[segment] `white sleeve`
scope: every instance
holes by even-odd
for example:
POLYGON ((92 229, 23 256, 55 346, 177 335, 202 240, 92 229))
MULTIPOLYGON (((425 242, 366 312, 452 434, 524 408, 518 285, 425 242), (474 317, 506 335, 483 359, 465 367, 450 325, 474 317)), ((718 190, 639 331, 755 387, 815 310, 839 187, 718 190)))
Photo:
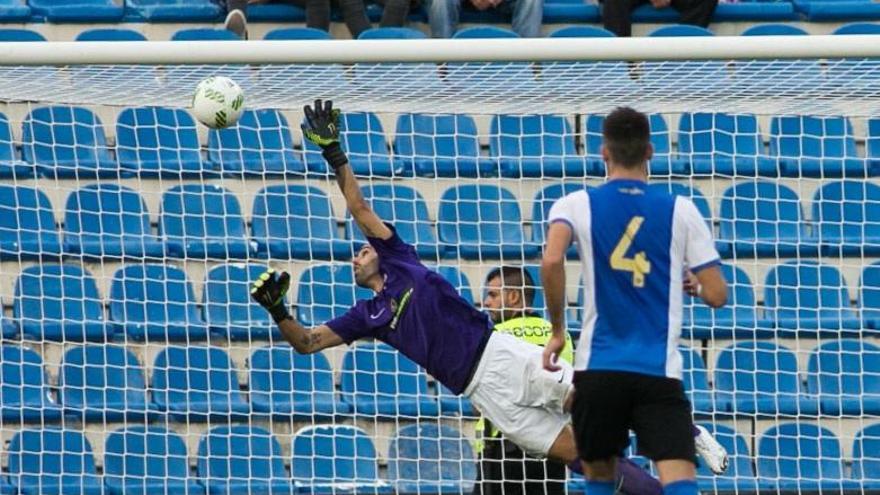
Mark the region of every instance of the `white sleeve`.
POLYGON ((568 194, 555 201, 549 212, 547 220, 548 225, 557 222, 561 222, 567 224, 574 234, 575 230, 576 204, 576 199, 574 194, 568 194))
POLYGON ((705 220, 691 200, 680 197, 678 207, 676 211, 681 217, 686 233, 685 260, 689 268, 694 272, 712 265, 716 264, 720 261, 720 257, 715 246, 712 234, 705 220))

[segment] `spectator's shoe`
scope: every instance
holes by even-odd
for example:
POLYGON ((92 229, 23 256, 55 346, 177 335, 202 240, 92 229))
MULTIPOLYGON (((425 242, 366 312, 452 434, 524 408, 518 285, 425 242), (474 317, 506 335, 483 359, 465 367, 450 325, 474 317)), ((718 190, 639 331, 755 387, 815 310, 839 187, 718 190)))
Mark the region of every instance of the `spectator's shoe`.
POLYGON ((229 12, 225 20, 225 29, 231 31, 240 38, 247 41, 247 21, 243 12, 237 8, 229 12))
POLYGON ((713 473, 720 475, 724 473, 728 466, 729 460, 727 451, 717 441, 703 426, 695 425, 699 431, 699 435, 694 438, 696 450, 700 456, 713 473))

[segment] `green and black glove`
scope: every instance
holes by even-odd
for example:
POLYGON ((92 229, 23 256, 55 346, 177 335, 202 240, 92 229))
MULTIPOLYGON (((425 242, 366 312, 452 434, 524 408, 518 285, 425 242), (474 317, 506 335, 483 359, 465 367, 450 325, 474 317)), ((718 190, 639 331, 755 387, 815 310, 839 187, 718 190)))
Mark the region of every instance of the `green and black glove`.
POLYGON ((269 312, 276 324, 290 317, 287 306, 285 302, 287 293, 290 286, 290 276, 287 272, 283 272, 279 275, 275 270, 270 268, 259 276, 257 280, 252 284, 251 293, 252 298, 262 306, 269 312))
POLYGON ((334 171, 348 163, 345 153, 340 146, 338 125, 340 113, 339 109, 333 109, 333 103, 328 99, 325 104, 321 99, 317 99, 312 107, 305 105, 304 110, 306 119, 302 126, 303 133, 308 140, 322 148, 322 155, 334 171))

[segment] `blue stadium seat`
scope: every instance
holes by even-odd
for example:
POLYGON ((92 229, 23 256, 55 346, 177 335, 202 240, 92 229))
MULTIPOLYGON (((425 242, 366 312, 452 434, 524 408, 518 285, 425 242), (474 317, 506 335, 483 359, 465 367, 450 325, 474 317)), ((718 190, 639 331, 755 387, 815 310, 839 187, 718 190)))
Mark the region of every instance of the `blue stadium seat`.
POLYGON ((831 256, 880 256, 880 186, 864 181, 847 180, 827 183, 817 190, 813 198, 812 209, 812 219, 816 226, 818 240, 821 245, 823 254, 831 256))
MULTIPOLYGON (((257 4, 249 5, 247 15, 249 22, 268 22, 277 23, 282 22, 304 23, 306 20, 305 9, 292 4, 276 2, 257 4)), ((267 39, 314 39, 312 38, 264 38, 267 39)), ((275 31, 282 31, 287 28, 275 29, 275 31)), ((330 39, 328 38, 318 38, 321 39, 330 39)))
POLYGON ((287 259, 348 259, 352 256, 353 245, 350 240, 341 239, 337 231, 336 221, 329 198, 322 190, 312 186, 297 184, 269 186, 259 191, 254 200, 253 208, 252 229, 254 239, 258 244, 258 254, 263 257, 287 259))
POLYGON ((807 372, 807 391, 819 396, 823 413, 833 415, 851 415, 856 416, 880 414, 880 348, 868 341, 852 340, 839 340, 821 343, 810 355, 807 372))
POLYGON ((788 262, 772 267, 768 273, 765 282, 764 303, 767 317, 775 323, 777 335, 781 332, 812 332, 819 331, 830 332, 830 336, 838 336, 840 331, 861 331, 861 320, 855 311, 851 309, 847 286, 840 273, 836 268, 813 261, 802 260, 788 262))
MULTIPOLYGON (((566 195, 589 187, 581 183, 575 183, 570 182, 562 183, 552 184, 542 189, 537 192, 533 201, 531 221, 532 219, 532 243, 543 247, 545 239, 545 233, 548 227, 547 221, 550 210, 555 202, 562 197, 566 195)), ((573 245, 568 252, 569 257, 576 257, 576 249, 573 245)))
POLYGON ((742 36, 772 36, 783 35, 787 36, 798 35, 808 35, 808 33, 800 27, 789 24, 775 23, 768 24, 762 24, 752 25, 741 33, 742 36))
POLYGON ((117 156, 121 168, 142 177, 199 177, 211 171, 202 163, 195 121, 185 110, 159 107, 125 108, 118 117, 116 126, 117 142, 117 156))
POLYGON ((221 13, 220 7, 216 4, 207 0, 184 1, 180 0, 130 0, 126 3, 128 14, 134 18, 142 18, 149 23, 156 23, 169 22, 173 23, 196 22, 208 22, 217 20, 221 13))
POLYGON ((695 339, 768 338, 775 336, 772 331, 772 322, 758 317, 753 285, 747 274, 740 268, 733 265, 725 264, 720 267, 728 286, 728 295, 727 304, 723 307, 715 309, 711 308, 700 300, 684 295, 683 336, 695 339))
POLYGON ((714 375, 715 394, 716 402, 726 402, 732 405, 730 412, 741 414, 777 415, 786 414, 817 415, 820 411, 818 398, 803 393, 795 354, 787 348, 770 341, 742 341, 737 342, 722 350, 718 355, 714 375))
POLYGON ((510 191, 502 187, 485 184, 478 185, 461 185, 452 187, 444 192, 440 201, 438 217, 438 227, 440 242, 445 245, 448 252, 456 252, 464 259, 517 259, 532 258, 538 253, 539 247, 535 245, 525 244, 521 216, 517 200, 510 191))
POLYGON ((360 343, 349 349, 343 360, 341 375, 341 384, 342 400, 351 405, 355 414, 397 420, 403 417, 417 418, 427 416, 437 416, 439 412, 439 404, 429 393, 426 375, 415 363, 396 350, 385 344, 360 343))
POLYGON ((95 28, 82 31, 76 36, 75 41, 147 41, 147 37, 135 30, 123 28, 95 28))
POLYGON ((229 357, 223 350, 215 347, 189 346, 167 346, 156 358, 153 368, 151 389, 153 401, 160 410, 169 412, 180 421, 222 421, 246 419, 251 410, 239 391, 237 375, 229 357))
MULTIPOLYGON (((687 173, 687 161, 671 156, 671 137, 665 118, 660 114, 651 114, 649 118, 651 130, 651 142, 654 148, 654 154, 649 164, 649 175, 683 175, 687 173)), ((602 130, 605 116, 596 114, 586 115, 586 120, 583 126, 583 136, 587 158, 593 162, 591 169, 598 175, 604 175, 605 165, 600 152, 602 144, 602 130)))
POLYGON ((319 353, 308 355, 299 354, 287 344, 275 347, 264 347, 256 350, 249 359, 250 371, 250 402, 255 413, 266 414, 285 419, 292 417, 310 421, 321 418, 330 419, 335 415, 350 413, 350 408, 335 397, 333 372, 325 355, 319 353))
MULTIPOLYGON (((359 176, 390 177, 408 175, 411 171, 402 169, 402 162, 393 161, 388 152, 385 135, 381 123, 374 113, 348 112, 341 115, 339 125, 341 145, 346 150, 350 165, 354 174, 359 176)), ((329 173, 327 164, 322 156, 319 148, 308 140, 304 140, 305 162, 309 172, 320 175, 325 175, 329 173)))
POLYGON ((724 193, 720 204, 719 251, 723 257, 765 257, 814 256, 818 255, 818 245, 806 229, 799 198, 795 192, 786 186, 776 182, 757 181, 740 183, 727 189, 724 193))
POLYGON ((110 319, 114 324, 117 332, 137 341, 181 341, 204 340, 207 335, 207 328, 197 308, 193 288, 183 271, 175 266, 160 264, 138 264, 122 266, 114 275, 110 291, 110 319))
POLYGON ((45 378, 42 359, 36 352, 29 348, 7 344, 0 346, 0 372, 2 376, 0 383, 0 419, 7 424, 22 422, 49 422, 61 420, 62 410, 52 399, 45 378))
POLYGON ((757 456, 757 476, 780 491, 810 492, 808 491, 837 492, 848 490, 861 490, 858 482, 844 477, 842 454, 837 436, 830 430, 813 424, 798 422, 779 424, 768 429, 758 441, 757 456))
POLYGON ((21 0, 5 0, 0 3, 0 19, 3 22, 26 22, 30 20, 31 16, 31 9, 21 0))
POLYGON ((28 29, 7 28, 3 29, 0 29, 0 42, 42 42, 47 41, 45 37, 39 33, 28 29))
POLYGON ((23 157, 27 162, 35 164, 41 173, 50 177, 67 178, 94 179, 100 177, 117 178, 124 174, 119 169, 116 161, 112 159, 107 145, 102 122, 92 111, 82 107, 58 106, 37 107, 25 117, 23 124, 23 157))
POLYGON ((9 479, 22 495, 101 495, 103 491, 102 481, 97 472, 91 445, 81 432, 50 427, 42 429, 25 429, 14 436, 8 447, 9 479))
POLYGON ((880 489, 880 460, 876 453, 880 451, 880 424, 876 423, 866 427, 857 433, 854 442, 853 447, 852 478, 861 483, 866 490, 875 490, 880 489))
POLYGON ((603 28, 595 26, 580 25, 578 26, 567 26, 556 30, 548 36, 552 38, 600 38, 615 37, 614 33, 603 28))
MULTIPOLYGON (((0 113, 0 179, 19 178, 31 178, 35 176, 36 170, 33 165, 26 162, 20 159, 16 150, 11 131, 8 118, 5 114, 0 113)), ((0 19, 2 19, 2 4, 0 4, 0 19)))
POLYGON ((470 400, 462 395, 456 395, 443 385, 438 383, 438 398, 442 415, 450 415, 468 417, 474 417, 478 416, 470 400))
POLYGON ((268 430, 254 426, 239 425, 214 427, 199 442, 197 471, 201 484, 205 486, 209 495, 227 495, 250 494, 273 495, 293 495, 296 490, 290 478, 287 476, 279 443, 268 430))
POLYGON ((480 145, 477 135, 476 124, 471 116, 460 114, 403 114, 398 117, 394 141, 395 159, 402 162, 402 167, 406 170, 414 170, 417 176, 436 177, 468 178, 497 175, 498 167, 497 160, 480 156, 480 145))
POLYGON ((414 424, 399 428, 396 437, 392 439, 388 456, 389 463, 388 470, 389 480, 394 483, 398 494, 435 493, 470 493, 473 489, 476 478, 476 464, 473 451, 468 441, 455 428, 433 424, 414 424))
POLYGON ((18 321, 23 335, 38 340, 64 341, 102 341, 112 336, 113 330, 104 317, 103 302, 98 292, 96 282, 91 273, 78 265, 45 263, 31 266, 22 271, 15 285, 15 301, 13 310, 14 316, 18 321))
POLYGON ((848 21, 861 19, 868 20, 880 19, 880 6, 869 0, 794 0, 793 4, 799 13, 803 13, 810 22, 844 21, 848 21))
POLYGON ((293 480, 300 485, 300 493, 316 495, 333 495, 343 493, 391 493, 393 488, 379 477, 378 456, 372 441, 364 431, 356 427, 344 425, 321 425, 303 428, 293 437, 291 468, 293 480))
POLYGON ((867 35, 880 34, 880 24, 863 22, 855 22, 853 23, 845 24, 833 31, 832 34, 837 35, 867 35))
MULTIPOLYGON (((866 123, 867 129, 867 134, 865 144, 869 174, 872 176, 880 175, 880 118, 869 118, 866 123)), ((880 70, 880 64, 878 64, 878 70, 880 70)))
POLYGON ((362 32, 358 37, 358 39, 386 40, 391 39, 403 40, 412 39, 425 39, 428 37, 423 32, 416 29, 404 27, 378 27, 368 29, 362 32))
POLYGON ((159 494, 202 495, 205 491, 189 474, 189 467, 185 443, 178 435, 160 426, 131 426, 114 431, 107 436, 104 457, 104 478, 108 494, 113 495, 155 495, 159 494))
POLYGON ((214 167, 231 176, 259 177, 282 176, 288 175, 299 176, 305 174, 305 166, 295 152, 290 128, 286 117, 277 110, 270 109, 248 110, 243 111, 237 125, 224 129, 209 131, 208 156, 214 167))
POLYGON ((441 275, 451 284, 455 287, 461 296, 468 302, 472 304, 474 303, 473 292, 472 286, 466 274, 458 269, 456 266, 446 265, 432 267, 432 269, 441 275))
POLYGON ((6 184, 0 184, 0 259, 13 260, 40 259, 57 258, 61 253, 61 243, 56 228, 52 205, 44 192, 36 188, 6 184))
POLYGON ((880 330, 880 263, 875 263, 865 267, 861 275, 859 288, 858 305, 861 309, 861 313, 864 329, 880 330))
POLYGON ((296 312, 297 319, 304 325, 308 327, 316 326, 345 313, 359 299, 369 299, 373 297, 372 291, 355 285, 353 272, 351 264, 320 264, 314 263, 303 272, 297 285, 296 312))
POLYGON ((165 253, 165 246, 152 232, 149 214, 144 200, 139 193, 128 187, 110 183, 98 183, 87 185, 71 193, 67 200, 64 221, 64 246, 65 252, 99 260, 110 258, 126 258, 163 257, 165 253))
MULTIPOLYGON (((445 249, 437 244, 437 240, 425 201, 419 192, 408 186, 389 184, 373 184, 362 187, 363 195, 370 203, 372 208, 379 217, 393 224, 399 236, 406 242, 413 245, 420 257, 436 260, 444 255, 445 249)), ((356 247, 366 243, 366 239, 349 214, 346 220, 346 237, 355 241, 356 247)))
POLYGON ((650 32, 648 36, 653 37, 691 37, 714 36, 713 32, 706 28, 694 25, 676 24, 677 25, 662 26, 650 32))
POLYGON ((713 422, 701 423, 727 451, 729 456, 729 467, 723 475, 716 475, 710 471, 704 462, 699 463, 697 470, 697 479, 702 492, 713 493, 724 492, 747 493, 757 493, 760 489, 759 480, 755 477, 748 445, 744 437, 733 429, 727 426, 713 422))
POLYGON ((596 175, 596 171, 587 167, 592 163, 577 154, 572 127, 565 117, 557 115, 501 115, 492 117, 490 131, 490 155, 498 158, 502 177, 582 177, 588 175, 596 175))
POLYGON ((106 422, 135 421, 143 421, 153 410, 147 398, 146 382, 143 369, 136 357, 122 346, 114 345, 91 345, 83 347, 73 347, 64 354, 59 377, 60 399, 66 414, 88 421, 106 422))
POLYGON ((777 161, 766 155, 756 116, 752 114, 701 113, 683 113, 679 123, 678 143, 680 159, 689 161, 691 173, 700 175, 763 176, 778 177, 777 161))
MULTIPOLYGON (((713 400, 711 388, 709 387, 707 371, 704 360, 696 350, 685 346, 679 346, 679 350, 683 360, 683 379, 684 387, 690 401, 694 414, 701 415, 712 415, 716 409, 716 405, 713 400)), ((717 408, 720 412, 729 410, 729 403, 718 402, 717 408)))
POLYGON ((866 173, 866 161, 858 156, 852 125, 847 117, 788 116, 772 118, 770 126, 770 155, 780 160, 781 170, 785 176, 822 177, 864 177, 866 173))
POLYGON ((121 21, 124 13, 124 7, 110 0, 28 0, 33 17, 41 17, 51 23, 87 23, 106 22, 113 23, 121 21))
POLYGON ((4 316, 0 314, 0 338, 5 339, 13 339, 17 337, 19 333, 19 330, 17 326, 11 319, 4 316))
POLYGON ((256 243, 248 239, 245 222, 236 196, 223 187, 211 184, 189 184, 174 187, 163 193, 159 227, 159 236, 165 240, 168 254, 175 257, 205 259, 242 259, 256 253, 256 243))
POLYGON ((250 297, 251 284, 269 267, 262 264, 222 264, 210 269, 206 276, 202 302, 205 320, 213 334, 224 336, 232 340, 246 341, 267 339, 281 341, 281 334, 267 312, 250 297))
POLYGON ((264 40, 330 40, 332 38, 328 32, 319 29, 304 27, 291 27, 289 28, 281 28, 275 29, 269 32, 264 36, 264 40))

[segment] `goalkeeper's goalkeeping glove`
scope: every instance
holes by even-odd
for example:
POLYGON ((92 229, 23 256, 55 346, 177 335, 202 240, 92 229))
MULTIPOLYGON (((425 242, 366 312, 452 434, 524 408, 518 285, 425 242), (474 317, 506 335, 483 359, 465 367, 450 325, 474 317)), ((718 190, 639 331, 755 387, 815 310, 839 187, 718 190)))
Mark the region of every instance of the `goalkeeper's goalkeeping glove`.
POLYGON ((340 145, 338 127, 340 111, 334 108, 331 99, 324 102, 318 98, 314 103, 314 107, 305 106, 304 111, 306 119, 302 126, 303 133, 308 140, 322 148, 322 155, 334 171, 348 163, 346 156, 340 145))
POLYGON ((287 272, 283 272, 279 275, 275 270, 270 268, 259 276, 257 280, 253 282, 251 290, 251 297, 269 312, 276 324, 278 324, 290 317, 287 306, 285 302, 286 296, 290 286, 290 276, 287 272))

